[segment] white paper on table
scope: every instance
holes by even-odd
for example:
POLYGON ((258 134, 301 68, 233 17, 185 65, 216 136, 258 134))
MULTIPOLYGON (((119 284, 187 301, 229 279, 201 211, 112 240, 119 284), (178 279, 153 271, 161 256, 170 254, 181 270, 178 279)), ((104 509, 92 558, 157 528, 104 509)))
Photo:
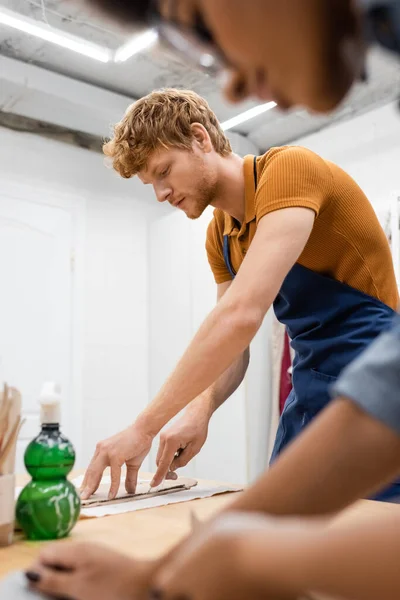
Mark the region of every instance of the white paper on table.
MULTIPOLYGON (((198 483, 197 486, 189 490, 179 491, 172 493, 144 499, 140 499, 113 504, 109 504, 102 506, 89 507, 81 509, 81 517, 91 518, 98 517, 121 514, 145 509, 158 507, 176 503, 185 502, 197 499, 205 498, 224 493, 243 491, 241 486, 225 484, 210 484, 198 483)), ((79 488, 83 480, 82 475, 73 480, 74 485, 79 488)), ((110 484, 111 482, 109 475, 102 478, 102 484, 110 484)), ((151 480, 139 479, 137 483, 148 483, 150 487, 151 480)), ((154 490, 162 488, 162 484, 157 488, 153 488, 154 490)))

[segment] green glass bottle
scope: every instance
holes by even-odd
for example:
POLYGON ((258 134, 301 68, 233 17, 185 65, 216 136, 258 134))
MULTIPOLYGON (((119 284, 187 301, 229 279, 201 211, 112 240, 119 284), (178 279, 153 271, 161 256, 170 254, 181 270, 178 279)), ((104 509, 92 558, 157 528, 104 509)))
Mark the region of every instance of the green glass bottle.
POLYGON ((72 469, 75 462, 75 452, 71 443, 60 431, 59 425, 60 417, 60 388, 55 383, 45 383, 40 397, 41 409, 41 420, 42 426, 40 434, 28 445, 24 457, 25 466, 32 479, 21 492, 18 499, 16 509, 16 518, 29 540, 48 540, 62 538, 68 535, 78 519, 80 511, 80 499, 73 484, 66 479, 72 469))

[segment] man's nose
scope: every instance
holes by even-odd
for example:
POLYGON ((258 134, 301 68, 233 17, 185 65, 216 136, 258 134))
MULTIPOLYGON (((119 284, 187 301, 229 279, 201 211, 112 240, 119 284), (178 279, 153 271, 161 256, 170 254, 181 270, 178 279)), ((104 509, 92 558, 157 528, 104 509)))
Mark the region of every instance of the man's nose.
POLYGON ((172 191, 170 188, 164 188, 162 189, 155 189, 155 191, 158 202, 162 203, 166 201, 169 201, 172 191))

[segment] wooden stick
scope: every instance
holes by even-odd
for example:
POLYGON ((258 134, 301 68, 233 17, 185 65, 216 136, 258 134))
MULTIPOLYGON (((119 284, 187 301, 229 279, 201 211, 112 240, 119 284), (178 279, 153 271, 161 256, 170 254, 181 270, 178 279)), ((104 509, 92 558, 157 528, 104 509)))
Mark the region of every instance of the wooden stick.
POLYGON ((22 425, 24 421, 19 418, 14 425, 8 438, 2 450, 0 457, 0 476, 8 474, 3 471, 4 466, 10 453, 15 447, 20 430, 22 425))
MULTIPOLYGON (((21 418, 21 396, 18 390, 14 388, 9 388, 8 392, 9 400, 9 425, 8 431, 6 435, 6 444, 11 433, 10 429, 14 428, 15 424, 20 422, 21 418)), ((8 454, 7 461, 2 463, 3 472, 7 473, 11 473, 14 471, 15 463, 15 442, 8 454)))
POLYGON ((9 425, 10 414, 10 410, 9 391, 7 384, 5 382, 0 409, 0 454, 2 446, 5 442, 5 438, 9 425))

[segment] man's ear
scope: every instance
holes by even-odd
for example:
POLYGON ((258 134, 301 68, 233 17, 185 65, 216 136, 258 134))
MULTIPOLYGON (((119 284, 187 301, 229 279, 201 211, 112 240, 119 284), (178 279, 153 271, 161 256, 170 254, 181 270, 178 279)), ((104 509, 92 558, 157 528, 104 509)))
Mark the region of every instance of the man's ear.
POLYGON ((203 152, 208 153, 212 151, 213 147, 209 134, 205 127, 199 123, 193 123, 190 125, 194 141, 203 152))

